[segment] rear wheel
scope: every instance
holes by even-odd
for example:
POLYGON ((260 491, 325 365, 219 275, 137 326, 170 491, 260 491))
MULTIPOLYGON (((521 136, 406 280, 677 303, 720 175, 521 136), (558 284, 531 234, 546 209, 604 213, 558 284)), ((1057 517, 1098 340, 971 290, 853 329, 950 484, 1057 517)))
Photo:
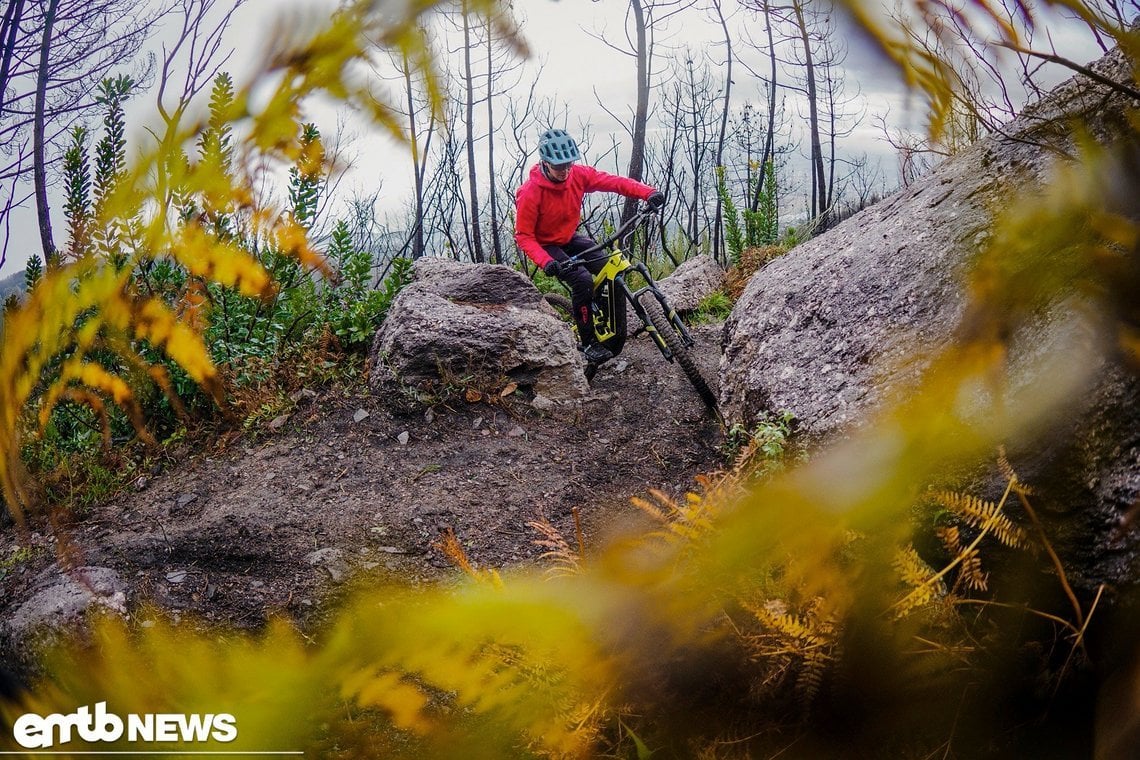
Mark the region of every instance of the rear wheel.
POLYGON ((551 306, 563 313, 569 318, 572 316, 572 304, 570 299, 565 295, 558 293, 545 293, 544 298, 551 306))
POLYGON ((682 339, 666 316, 659 302, 651 292, 641 294, 640 302, 649 321, 662 337, 677 363, 681 368, 707 407, 714 412, 718 410, 717 399, 682 339))

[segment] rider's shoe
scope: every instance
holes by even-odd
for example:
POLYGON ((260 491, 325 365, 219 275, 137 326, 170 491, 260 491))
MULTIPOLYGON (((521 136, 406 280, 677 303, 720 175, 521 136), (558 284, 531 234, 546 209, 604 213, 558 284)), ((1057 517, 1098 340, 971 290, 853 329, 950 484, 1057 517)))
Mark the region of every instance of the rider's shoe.
POLYGON ((613 353, 600 343, 595 342, 587 346, 583 349, 583 353, 588 363, 596 365, 599 365, 613 358, 613 353))

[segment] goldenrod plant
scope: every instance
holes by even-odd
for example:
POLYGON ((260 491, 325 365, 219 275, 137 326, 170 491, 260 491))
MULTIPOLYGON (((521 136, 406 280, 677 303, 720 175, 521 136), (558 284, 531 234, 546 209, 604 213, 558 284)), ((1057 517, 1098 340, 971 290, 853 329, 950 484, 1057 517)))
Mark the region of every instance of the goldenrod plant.
MULTIPOLYGON (((1052 722, 997 724, 1026 682, 1018 619, 997 617, 971 637, 930 622, 941 601, 982 588, 976 558, 991 536, 1018 548, 1037 535, 1009 517, 1014 506, 1033 516, 1014 476, 1000 503, 949 493, 940 498, 964 523, 943 538, 954 557, 942 565, 912 549, 911 507, 949 470, 986 461, 1002 442, 1025 442, 1089 386, 1099 356, 1115 351, 1140 370, 1140 337, 1135 319, 1139 121, 1132 117, 1129 137, 1110 149, 1085 141, 1074 161, 1058 166, 1040 194, 1013 199, 998 216, 966 287, 966 311, 956 342, 938 355, 922 382, 846 439, 747 487, 710 481, 705 493, 679 500, 657 493, 639 504, 663 523, 658 533, 601 550, 576 572, 506 571, 467 582, 423 588, 388 585, 359 591, 318 631, 303 633, 281 619, 254 635, 172 624, 146 611, 94 621, 86 637, 54 650, 28 695, 2 709, 9 723, 26 712, 67 714, 102 701, 117 715, 230 713, 238 730, 232 741, 170 742, 171 750, 300 751, 319 757, 580 757, 619 752, 667 756, 904 757, 995 755, 1025 739, 998 730, 1037 732, 1048 749, 1052 722), (1022 387, 1007 383, 1010 337, 1030 332, 1040 372, 1049 382, 1022 387), (1041 331, 1033 316, 1048 303, 1065 329, 1041 331), (794 685, 794 715, 779 709, 779 684, 794 685), (798 724, 809 705, 812 724, 798 724)), ((70 392, 81 402, 97 396, 136 410, 127 371, 92 364, 94 348, 111 348, 130 368, 164 377, 138 358, 140 341, 161 349, 222 403, 217 371, 197 330, 130 285, 130 267, 161 256, 173 257, 197 277, 268 299, 274 288, 263 266, 199 218, 176 224, 163 188, 210 197, 215 207, 247 208, 258 231, 307 266, 320 267, 302 224, 279 209, 253 207, 249 188, 205 167, 170 160, 170 154, 202 133, 203 124, 166 135, 162 150, 123 176, 107 206, 112 215, 144 209, 142 245, 122 270, 90 256, 47 270, 26 303, 7 317, 0 363, 0 482, 15 514, 32 504, 18 453, 30 419, 70 392), (44 368, 62 356, 59 380, 42 388, 44 368)), ((303 97, 317 90, 354 100, 395 131, 396 119, 349 71, 374 43, 396 46, 431 70, 418 22, 435 2, 353 4, 307 42, 269 60, 264 81, 275 87, 254 113, 248 89, 234 97, 234 115, 246 128, 240 146, 292 163, 300 156, 299 111, 303 97)), ((940 62, 917 54, 858 2, 848 7, 932 102, 931 129, 937 134, 949 108, 951 82, 940 62)), ((1135 54, 1138 34, 1096 18, 1083 3, 1050 3, 1074 11, 1135 54)), ((1076 599, 1075 621, 1044 611, 1078 645, 1091 618, 1091 604, 1076 599)), ((969 4, 1006 29, 996 3, 976 0, 969 4)), ((471 0, 466 7, 495 16, 496 3, 471 0)), ((129 750, 124 739, 84 748, 129 750)), ((1072 669, 1069 657, 1050 677, 1072 669)))

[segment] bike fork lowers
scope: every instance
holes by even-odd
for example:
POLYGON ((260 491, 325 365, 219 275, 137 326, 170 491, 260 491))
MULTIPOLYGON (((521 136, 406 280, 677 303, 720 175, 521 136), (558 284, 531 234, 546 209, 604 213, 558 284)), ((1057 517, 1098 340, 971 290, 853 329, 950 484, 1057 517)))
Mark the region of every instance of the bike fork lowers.
POLYGON ((648 280, 650 284, 634 293, 622 277, 619 281, 624 293, 648 332, 666 359, 672 362, 673 354, 666 342, 648 317, 640 301, 640 297, 647 292, 651 293, 658 302, 668 321, 680 336, 685 347, 693 346, 694 341, 680 317, 657 288, 652 280, 648 280))

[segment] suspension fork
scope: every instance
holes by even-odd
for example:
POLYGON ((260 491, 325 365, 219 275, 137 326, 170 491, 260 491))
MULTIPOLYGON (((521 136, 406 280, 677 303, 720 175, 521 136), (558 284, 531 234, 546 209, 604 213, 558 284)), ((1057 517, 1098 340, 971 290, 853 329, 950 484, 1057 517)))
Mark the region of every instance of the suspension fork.
POLYGON ((650 321, 640 301, 640 297, 646 292, 651 292, 660 305, 667 319, 681 338, 684 345, 688 347, 694 345, 694 340, 683 322, 659 289, 648 269, 642 262, 636 262, 632 267, 641 275, 647 285, 634 291, 626 281, 625 272, 615 278, 615 283, 619 285, 622 292, 630 303, 648 333, 668 360, 672 360, 673 355, 663 338, 650 321))

